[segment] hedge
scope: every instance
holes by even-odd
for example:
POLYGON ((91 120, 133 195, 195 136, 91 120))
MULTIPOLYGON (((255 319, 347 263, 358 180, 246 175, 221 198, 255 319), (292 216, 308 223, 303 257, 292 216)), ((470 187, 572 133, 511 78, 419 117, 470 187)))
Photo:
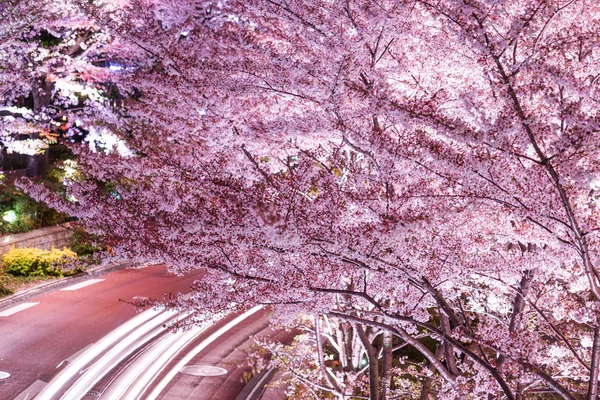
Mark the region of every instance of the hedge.
POLYGON ((70 275, 78 271, 76 269, 70 268, 70 264, 78 259, 76 253, 66 248, 62 250, 57 249, 47 250, 43 250, 35 248, 16 248, 10 250, 2 256, 2 260, 5 272, 17 276, 59 276, 70 275))

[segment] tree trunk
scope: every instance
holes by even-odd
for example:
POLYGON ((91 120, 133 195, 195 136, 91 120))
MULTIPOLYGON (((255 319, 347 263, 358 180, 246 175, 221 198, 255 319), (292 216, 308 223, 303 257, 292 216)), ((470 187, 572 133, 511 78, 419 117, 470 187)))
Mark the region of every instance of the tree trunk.
POLYGON ((46 79, 46 77, 41 77, 37 83, 32 89, 33 99, 33 110, 34 114, 39 114, 43 108, 47 107, 50 103, 51 98, 54 87, 54 83, 46 79))
POLYGON ((381 381, 381 400, 387 400, 388 394, 391 384, 391 378, 392 356, 392 334, 387 330, 383 332, 382 360, 381 381))
POLYGON ((319 367, 323 376, 333 390, 341 391, 336 383, 329 374, 324 362, 324 355, 322 339, 321 332, 320 320, 320 316, 316 315, 314 316, 315 324, 315 332, 319 363, 319 367))
MULTIPOLYGON (((428 377, 424 380, 419 400, 427 400, 429 399, 429 395, 431 392, 431 390, 433 382, 433 378, 429 377, 428 377)), ((435 356, 436 358, 440 359, 443 353, 444 355, 444 346, 440 345, 436 351, 435 356)))
POLYGON ((361 345, 361 340, 355 328, 351 328, 352 330, 352 342, 349 341, 349 348, 348 350, 351 355, 351 360, 350 367, 351 365, 351 370, 356 371, 360 370, 362 368, 361 361, 362 361, 363 349, 361 345))
MULTIPOLYGON (((447 341, 445 339, 443 343, 444 350, 444 354, 446 362, 446 365, 450 373, 455 375, 459 375, 459 372, 456 363, 453 346, 447 341)), ((449 319, 445 313, 440 307, 439 312, 440 321, 442 329, 445 335, 451 336, 452 332, 449 319)))
MULTIPOLYGON (((42 110, 50 105, 54 83, 42 76, 32 89, 33 99, 33 110, 34 114, 39 115, 42 110)), ((46 150, 41 154, 32 155, 27 157, 26 176, 29 177, 37 177, 44 173, 48 164, 48 155, 46 150)), ((40 135, 38 131, 30 135, 31 139, 39 139, 40 135)))
POLYGON ((41 154, 31 155, 27 157, 26 172, 26 177, 35 177, 40 176, 45 173, 49 163, 48 159, 49 159, 47 149, 41 154))
POLYGON ((348 346, 347 343, 348 340, 346 331, 344 327, 344 322, 339 323, 334 325, 335 327, 337 340, 340 354, 339 353, 340 366, 343 370, 347 369, 349 364, 350 358, 347 351, 348 346))
POLYGON ((362 326, 356 325, 356 330, 364 346, 367 353, 369 368, 370 400, 380 400, 380 388, 379 365, 378 355, 374 347, 370 342, 362 326))

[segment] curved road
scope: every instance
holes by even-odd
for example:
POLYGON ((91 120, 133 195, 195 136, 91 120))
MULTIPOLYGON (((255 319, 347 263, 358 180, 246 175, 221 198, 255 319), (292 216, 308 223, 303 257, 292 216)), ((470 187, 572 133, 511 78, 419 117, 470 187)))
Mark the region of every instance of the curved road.
POLYGON ((282 342, 290 342, 293 334, 270 329, 268 312, 256 307, 243 315, 229 315, 212 325, 197 328, 192 332, 169 333, 162 328, 163 321, 183 316, 168 312, 150 310, 136 316, 135 308, 126 302, 142 297, 159 298, 170 292, 188 292, 190 284, 203 276, 203 271, 194 271, 182 277, 170 275, 163 266, 153 266, 141 269, 124 269, 86 280, 74 282, 69 286, 31 298, 8 309, 0 309, 0 378, 3 370, 11 376, 0 380, 0 399, 30 400, 39 392, 38 397, 45 399, 98 398, 104 399, 219 400, 234 400, 245 386, 242 377, 250 370, 245 361, 253 345, 252 335, 267 336, 282 342), (223 375, 205 376, 205 366, 219 367, 223 375))
POLYGON ((202 271, 195 271, 183 277, 178 277, 168 274, 164 266, 153 266, 142 269, 126 269, 110 273, 94 279, 32 298, 20 305, 0 312, 0 370, 12 374, 9 378, 0 380, 0 399, 13 399, 36 381, 48 382, 58 371, 59 364, 92 343, 97 341, 136 315, 134 306, 120 300, 130 301, 139 296, 160 298, 167 292, 187 292, 191 283, 202 275, 202 271))

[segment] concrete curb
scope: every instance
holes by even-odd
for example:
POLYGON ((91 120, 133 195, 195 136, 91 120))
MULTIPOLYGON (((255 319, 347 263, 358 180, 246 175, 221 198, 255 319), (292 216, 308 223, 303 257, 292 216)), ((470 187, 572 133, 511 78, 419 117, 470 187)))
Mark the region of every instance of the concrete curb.
POLYGON ((274 367, 269 367, 264 370, 253 377, 238 395, 235 400, 257 400, 261 398, 265 388, 265 385, 270 382, 277 371, 274 367))
POLYGON ((11 307, 30 298, 73 284, 120 269, 127 268, 130 264, 125 262, 123 263, 115 264, 111 264, 104 266, 90 269, 76 275, 41 283, 31 288, 0 299, 0 311, 11 307))

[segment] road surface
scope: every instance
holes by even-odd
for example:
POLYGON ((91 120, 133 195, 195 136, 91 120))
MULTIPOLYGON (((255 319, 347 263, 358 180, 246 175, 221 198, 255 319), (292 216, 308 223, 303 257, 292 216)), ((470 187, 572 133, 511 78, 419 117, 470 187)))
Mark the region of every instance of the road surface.
MULTIPOLYGON (((63 399, 68 400, 85 398, 139 400, 233 400, 243 395, 242 390, 249 377, 248 354, 254 350, 253 336, 269 337, 274 340, 289 343, 294 335, 290 332, 276 331, 269 327, 269 313, 260 307, 255 307, 243 314, 222 315, 216 323, 208 322, 189 331, 173 333, 163 328, 164 323, 185 317, 185 312, 150 310, 139 313, 127 302, 146 297, 159 299, 169 292, 188 292, 191 283, 202 276, 202 271, 194 271, 183 277, 170 276, 162 266, 152 266, 141 269, 125 269, 78 282, 54 291, 33 297, 0 312, 0 399, 28 400, 33 398, 47 400, 63 399)), ((280 389, 275 396, 266 393, 269 399, 279 398, 284 394, 280 389)), ((261 392, 257 386, 252 392, 261 392)))
POLYGON ((0 380, 0 399, 12 399, 37 381, 48 382, 57 372, 57 366, 77 352, 100 339, 136 315, 134 306, 120 300, 131 301, 138 297, 161 297, 168 292, 188 292, 190 284, 202 275, 202 271, 195 271, 182 277, 178 277, 168 274, 163 266, 153 266, 148 268, 119 270, 81 283, 32 298, 21 304, 0 312, 0 370, 9 373, 10 377, 0 380))

